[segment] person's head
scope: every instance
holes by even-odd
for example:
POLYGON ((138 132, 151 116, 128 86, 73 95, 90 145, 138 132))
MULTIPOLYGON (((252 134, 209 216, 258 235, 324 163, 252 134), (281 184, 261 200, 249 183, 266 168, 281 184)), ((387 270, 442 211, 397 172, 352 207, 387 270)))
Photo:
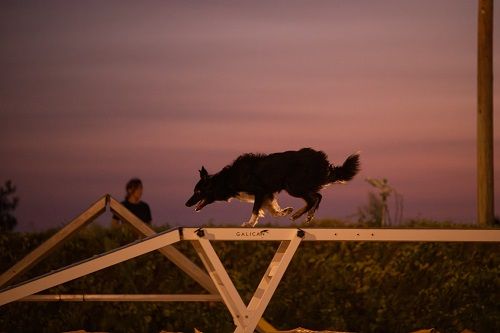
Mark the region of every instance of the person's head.
POLYGON ((142 195, 143 189, 142 181, 138 178, 132 178, 127 182, 126 187, 126 195, 125 199, 133 202, 137 202, 140 201, 142 195))

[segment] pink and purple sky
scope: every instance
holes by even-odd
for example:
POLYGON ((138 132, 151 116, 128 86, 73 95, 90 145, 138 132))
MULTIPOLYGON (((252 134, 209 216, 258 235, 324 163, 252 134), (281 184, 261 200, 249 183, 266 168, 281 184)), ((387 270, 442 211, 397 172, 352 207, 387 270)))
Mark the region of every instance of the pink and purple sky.
MULTIPOLYGON (((0 120, 2 125, 0 147, 0 181, 13 180, 21 201, 15 213, 19 230, 40 230, 65 224, 107 192, 122 200, 126 181, 135 175, 144 181, 144 198, 152 207, 154 224, 198 225, 211 220, 238 225, 249 218, 251 205, 237 202, 214 204, 197 213, 184 206, 198 177, 198 170, 202 165, 214 173, 245 151, 266 153, 310 147, 326 151, 333 163, 341 163, 348 154, 361 150, 362 172, 350 184, 326 188, 317 218, 350 218, 367 202, 367 193, 372 190, 365 177, 384 178, 404 197, 404 218, 420 217, 469 223, 476 219, 476 59, 477 1, 469 0, 418 1, 145 1, 0 1, 0 120)), ((495 64, 500 62, 500 7, 495 6, 495 64)), ((495 177, 499 169, 500 136, 495 132, 495 177)), ((303 203, 282 193, 279 200, 297 207, 303 203)), ((495 178, 497 215, 500 207, 499 177, 495 178)), ((280 219, 279 225, 288 225, 288 219, 280 219)), ((500 92, 497 84, 495 91, 496 101, 500 92)), ((495 129, 500 126, 496 116, 495 129)))

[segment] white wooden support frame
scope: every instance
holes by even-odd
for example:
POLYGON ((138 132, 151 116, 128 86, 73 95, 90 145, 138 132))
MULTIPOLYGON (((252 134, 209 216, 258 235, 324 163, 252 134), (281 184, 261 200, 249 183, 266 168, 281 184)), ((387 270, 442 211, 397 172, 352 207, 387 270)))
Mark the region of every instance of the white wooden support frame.
POLYGON ((468 230, 460 229, 385 229, 315 228, 183 228, 182 239, 191 241, 217 287, 225 304, 232 315, 236 326, 235 333, 249 333, 253 332, 259 320, 262 316, 301 241, 367 241, 390 242, 500 242, 500 229, 472 229, 468 230), (241 298, 213 248, 210 241, 281 241, 280 245, 275 254, 248 306, 245 306, 241 298))
MULTIPOLYGON (((145 295, 135 294, 32 294, 68 281, 61 280, 62 272, 71 273, 71 280, 76 278, 92 273, 84 263, 93 262, 95 271, 110 266, 98 266, 102 263, 98 259, 107 258, 112 251, 64 268, 52 272, 45 275, 6 289, 0 292, 0 306, 16 300, 32 302, 43 301, 114 301, 168 302, 175 301, 223 301, 217 289, 209 276, 188 258, 170 244, 156 249, 208 291, 211 294, 202 294, 196 295, 192 294, 182 295, 149 294, 145 295), (31 289, 38 287, 38 291, 31 289), (25 297, 19 296, 28 293, 25 297)), ((144 236, 150 237, 156 234, 154 230, 130 212, 120 203, 108 194, 106 194, 63 228, 0 276, 0 287, 6 284, 17 276, 25 272, 56 249, 60 245, 67 240, 79 230, 88 224, 105 211, 108 205, 110 210, 144 236)), ((265 327, 273 327, 262 318, 258 324, 257 331, 266 332, 265 327)), ((136 257, 129 252, 128 257, 119 262, 136 257)), ((181 228, 174 231, 181 236, 181 228)), ((123 247, 133 246, 134 244, 123 247)))
MULTIPOLYGON (((199 283, 202 287, 212 294, 217 294, 217 290, 213 282, 207 274, 173 246, 168 245, 157 250, 193 279, 199 283)), ((115 213, 130 224, 133 228, 146 237, 157 233, 149 226, 142 221, 129 211, 114 198, 110 197, 109 203, 111 211, 115 213)))
POLYGON ((55 234, 5 272, 0 277, 0 287, 5 285, 17 276, 25 272, 52 252, 62 243, 67 240, 80 229, 92 221, 96 217, 100 215, 105 209, 110 197, 109 195, 105 195, 93 204, 86 210, 61 229, 55 234))
MULTIPOLYGON (((252 333, 255 329, 281 280, 305 233, 299 229, 285 229, 289 239, 282 240, 261 281, 247 307, 246 306, 226 271, 222 263, 208 239, 216 239, 212 233, 213 229, 209 229, 205 230, 201 229, 191 230, 186 231, 190 234, 195 234, 198 239, 193 238, 192 243, 210 275, 215 283, 218 290, 223 300, 233 317, 233 320, 236 326, 235 333, 252 333)), ((252 232, 248 229, 242 229, 246 232, 252 232)))
MULTIPOLYGON (((153 229, 135 216, 116 200, 108 194, 102 197, 60 230, 0 276, 0 287, 5 285, 17 276, 27 271, 36 264, 55 250, 59 246, 105 211, 107 206, 124 221, 128 223, 141 234, 147 237, 156 234, 153 229)), ((212 294, 217 294, 217 290, 210 278, 206 273, 175 248, 168 245, 157 250, 161 253, 197 282, 205 289, 212 294)))
POLYGON ((279 284, 299 245, 302 239, 299 234, 291 240, 282 241, 270 264, 250 302, 247 309, 249 318, 248 327, 251 328, 255 328, 259 320, 262 316, 279 284))
POLYGON ((198 241, 194 241, 193 245, 209 274, 216 286, 226 306, 232 315, 234 323, 238 327, 246 326, 244 319, 246 307, 234 285, 209 241, 205 239, 199 239, 198 241))
POLYGON ((50 273, 5 290, 0 293, 0 306, 64 283, 80 277, 114 265, 130 259, 156 250, 167 245, 174 243, 180 240, 180 236, 177 230, 174 232, 167 232, 156 235, 138 242, 134 243, 81 262, 50 273))

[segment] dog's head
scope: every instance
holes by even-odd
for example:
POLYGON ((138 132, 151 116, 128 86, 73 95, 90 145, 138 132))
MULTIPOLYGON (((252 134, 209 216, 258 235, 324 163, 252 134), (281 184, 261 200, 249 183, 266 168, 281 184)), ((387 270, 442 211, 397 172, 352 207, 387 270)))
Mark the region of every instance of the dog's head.
POLYGON ((186 203, 186 206, 191 207, 196 205, 195 210, 198 211, 207 205, 212 203, 217 200, 216 197, 215 185, 212 178, 204 167, 199 171, 200 175, 200 179, 196 185, 195 184, 194 193, 186 203))

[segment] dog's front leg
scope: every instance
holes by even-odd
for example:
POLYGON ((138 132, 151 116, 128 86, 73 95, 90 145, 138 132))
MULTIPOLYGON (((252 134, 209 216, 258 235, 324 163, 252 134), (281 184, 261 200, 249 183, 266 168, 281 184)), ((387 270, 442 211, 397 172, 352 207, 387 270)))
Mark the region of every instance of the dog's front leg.
POLYGON ((255 199, 252 211, 252 214, 249 220, 241 225, 244 227, 254 227, 258 222, 259 217, 263 216, 264 214, 262 209, 261 208, 264 201, 264 196, 260 195, 255 195, 255 199))

